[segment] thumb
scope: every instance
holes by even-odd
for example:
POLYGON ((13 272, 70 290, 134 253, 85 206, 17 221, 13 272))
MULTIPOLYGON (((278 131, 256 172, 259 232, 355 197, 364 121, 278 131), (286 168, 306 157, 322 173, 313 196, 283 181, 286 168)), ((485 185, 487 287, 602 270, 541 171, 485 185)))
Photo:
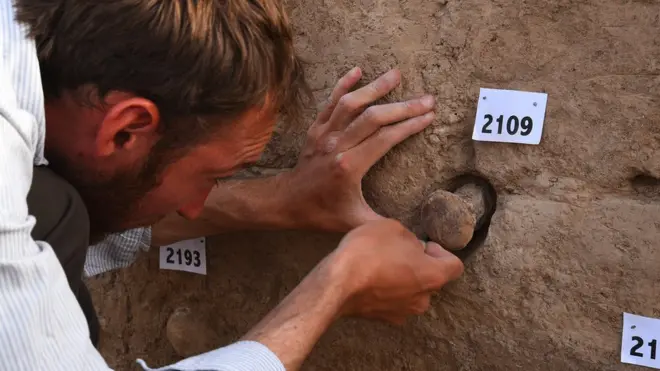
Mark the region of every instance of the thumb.
POLYGON ((427 242, 426 243, 425 253, 430 256, 436 258, 440 259, 452 256, 456 256, 455 255, 446 250, 436 243, 431 241, 427 242))
POLYGON ((443 248, 439 244, 432 242, 427 242, 425 252, 426 256, 422 263, 424 267, 420 271, 424 274, 424 278, 431 287, 429 289, 439 289, 447 283, 457 279, 461 276, 464 270, 464 266, 461 260, 456 256, 443 248))

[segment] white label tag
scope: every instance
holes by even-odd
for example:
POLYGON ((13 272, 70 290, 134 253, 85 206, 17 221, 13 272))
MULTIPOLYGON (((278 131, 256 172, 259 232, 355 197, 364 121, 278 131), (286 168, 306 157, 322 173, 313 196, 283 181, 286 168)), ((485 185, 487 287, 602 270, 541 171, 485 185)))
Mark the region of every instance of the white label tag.
POLYGON ((160 247, 160 269, 177 270, 206 275, 206 269, 205 238, 198 238, 194 239, 182 241, 169 245, 160 247))
POLYGON ((479 141, 530 144, 539 144, 542 136, 546 108, 548 96, 546 93, 541 93, 507 90, 481 88, 472 139, 479 141))
POLYGON ((660 369, 660 320, 626 313, 623 313, 623 324, 621 354, 621 362, 631 364, 660 369))

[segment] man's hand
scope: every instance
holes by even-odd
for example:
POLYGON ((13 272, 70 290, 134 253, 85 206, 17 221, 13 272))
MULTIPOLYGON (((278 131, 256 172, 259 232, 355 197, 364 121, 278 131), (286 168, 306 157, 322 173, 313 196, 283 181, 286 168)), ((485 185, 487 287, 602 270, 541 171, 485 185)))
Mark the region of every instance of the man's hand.
POLYGON ((400 72, 391 70, 365 87, 349 92, 361 78, 361 69, 355 68, 340 79, 330 96, 328 104, 308 130, 308 138, 301 152, 297 166, 292 170, 267 178, 228 181, 214 188, 208 198, 201 216, 194 220, 187 220, 174 213, 154 225, 152 229, 152 244, 158 246, 196 237, 213 235, 232 230, 275 229, 309 229, 344 232, 370 221, 382 219, 364 200, 360 182, 371 166, 393 147, 412 135, 421 131, 431 123, 434 117, 434 98, 429 96, 404 102, 379 105, 372 104, 392 91, 400 82, 400 72))
POLYGON ((384 219, 379 221, 368 223, 352 231, 342 240, 338 249, 321 262, 286 299, 242 339, 256 341, 265 345, 278 356, 288 370, 297 370, 314 345, 335 319, 344 316, 358 316, 381 319, 400 324, 410 315, 423 313, 428 309, 431 293, 439 289, 447 283, 458 278, 463 273, 463 266, 460 260, 434 243, 423 243, 413 234, 396 221, 384 219))
POLYGON ((347 286, 351 289, 351 294, 341 310, 346 314, 380 319, 399 324, 403 323, 406 317, 415 314, 423 314, 429 307, 431 293, 438 290, 448 282, 456 279, 463 273, 463 264, 457 257, 434 242, 425 242, 418 240, 416 236, 398 222, 388 219, 379 222, 366 224, 354 230, 345 236, 334 255, 329 257, 327 264, 336 264, 343 270, 348 270, 349 282, 347 286))
POLYGON ((330 96, 328 105, 319 115, 308 131, 307 141, 301 151, 298 163, 292 172, 282 175, 282 180, 286 182, 284 189, 288 189, 294 219, 299 220, 303 227, 344 232, 369 221, 382 219, 364 200, 361 184, 362 179, 369 169, 393 147, 412 135, 418 133, 428 126, 434 119, 433 109, 435 104, 433 96, 428 96, 403 102, 379 105, 371 105, 389 93, 399 85, 401 76, 398 70, 392 70, 365 86, 350 93, 350 89, 361 79, 361 69, 355 68, 340 79, 330 96))

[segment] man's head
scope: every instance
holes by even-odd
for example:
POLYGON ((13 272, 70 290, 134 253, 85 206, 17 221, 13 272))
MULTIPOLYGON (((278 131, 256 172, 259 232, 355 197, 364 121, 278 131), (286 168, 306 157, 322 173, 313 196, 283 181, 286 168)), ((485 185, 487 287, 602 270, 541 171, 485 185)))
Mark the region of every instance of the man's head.
POLYGON ((94 236, 152 223, 175 209, 188 218, 196 217, 217 179, 231 175, 245 164, 256 161, 270 138, 277 116, 281 112, 294 116, 298 113, 307 94, 301 62, 294 52, 289 22, 279 0, 17 0, 17 19, 26 24, 37 45, 46 102, 46 156, 55 170, 79 190, 89 209, 94 236))

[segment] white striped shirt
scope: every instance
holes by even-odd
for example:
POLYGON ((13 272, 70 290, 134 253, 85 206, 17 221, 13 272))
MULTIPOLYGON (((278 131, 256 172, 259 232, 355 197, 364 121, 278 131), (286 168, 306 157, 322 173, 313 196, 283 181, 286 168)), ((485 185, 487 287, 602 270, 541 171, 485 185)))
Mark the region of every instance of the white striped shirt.
MULTIPOLYGON (((26 198, 31 185, 33 166, 47 164, 43 154, 45 127, 44 100, 36 51, 34 43, 26 38, 25 30, 14 21, 14 13, 11 0, 0 0, 0 143, 0 371, 44 370, 65 371, 86 370, 109 370, 108 366, 89 339, 88 327, 82 311, 70 289, 63 270, 51 247, 43 241, 34 241, 30 235, 36 219, 29 215, 26 198)), ((284 370, 282 363, 267 347, 256 342, 240 342, 185 360, 160 370, 284 370)), ((116 235, 91 249, 85 269, 86 275, 92 275, 108 269, 130 264, 140 247, 148 247, 150 230, 130 230, 124 234, 116 235)), ((139 361, 145 370, 150 370, 143 362, 139 361)))

